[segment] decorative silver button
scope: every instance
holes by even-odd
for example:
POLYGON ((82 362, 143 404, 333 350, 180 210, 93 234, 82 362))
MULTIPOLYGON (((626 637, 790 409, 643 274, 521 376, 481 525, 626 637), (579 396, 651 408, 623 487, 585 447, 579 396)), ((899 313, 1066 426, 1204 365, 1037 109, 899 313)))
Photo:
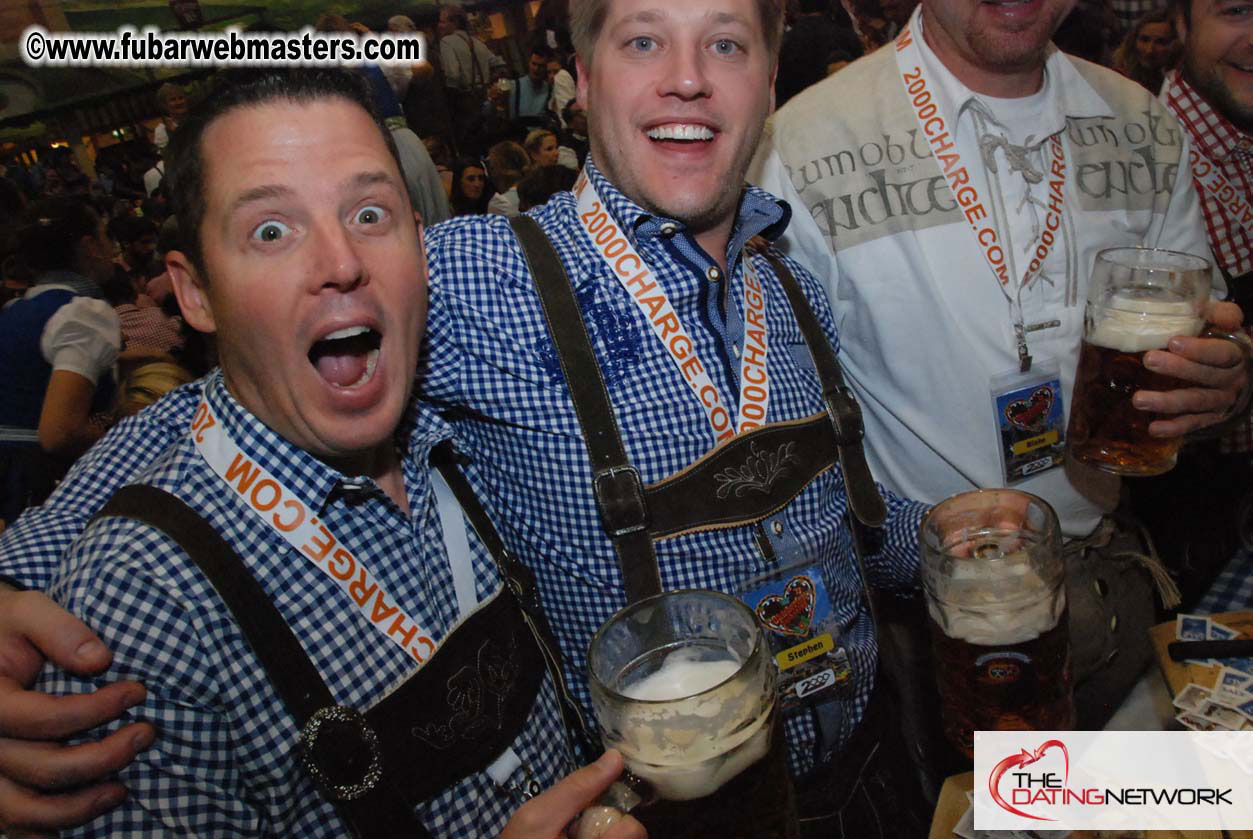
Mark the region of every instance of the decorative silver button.
POLYGON ((677 229, 674 224, 666 223, 661 226, 660 230, 661 236, 670 237, 676 233, 677 229))
POLYGON ((781 536, 784 529, 783 524, 777 520, 772 523, 772 530, 776 536, 781 536))
POLYGON ((716 266, 710 266, 707 271, 707 277, 710 282, 718 282, 722 277, 722 271, 716 266))
POLYGON ((735 356, 738 358, 741 356, 741 351, 739 345, 733 345, 732 350, 735 356))

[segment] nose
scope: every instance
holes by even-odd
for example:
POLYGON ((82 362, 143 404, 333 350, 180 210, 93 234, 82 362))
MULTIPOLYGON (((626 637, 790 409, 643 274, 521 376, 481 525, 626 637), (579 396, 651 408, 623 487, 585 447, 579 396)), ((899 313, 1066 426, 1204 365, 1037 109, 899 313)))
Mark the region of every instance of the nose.
POLYGON ((312 239, 311 291, 315 293, 325 290, 349 291, 368 282, 364 264, 358 253, 359 245, 341 223, 336 220, 315 225, 311 231, 312 239))
POLYGON ((663 96, 674 96, 686 101, 709 97, 712 91, 707 71, 706 62, 708 58, 699 44, 687 44, 675 43, 672 47, 667 65, 659 86, 659 94, 663 96))

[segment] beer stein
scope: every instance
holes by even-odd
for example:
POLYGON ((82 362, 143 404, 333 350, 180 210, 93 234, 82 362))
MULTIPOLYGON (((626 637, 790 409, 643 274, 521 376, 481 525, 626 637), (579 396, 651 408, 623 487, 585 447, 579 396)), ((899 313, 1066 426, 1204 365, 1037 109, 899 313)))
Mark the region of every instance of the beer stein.
MULTIPOLYGON (((781 732, 776 731, 776 667, 754 613, 741 600, 715 591, 686 590, 665 593, 634 603, 613 616, 595 635, 589 649, 590 690, 605 747, 620 750, 626 762, 629 786, 642 794, 644 806, 634 813, 647 823, 651 799, 673 819, 677 812, 670 802, 689 802, 692 814, 730 807, 743 807, 742 801, 723 804, 712 798, 727 786, 741 790, 763 786, 750 776, 776 763, 784 798, 792 805, 783 761, 781 732)), ((634 802, 622 794, 621 780, 603 801, 626 811, 634 802)))
POLYGON ((993 489, 968 492, 951 497, 932 508, 921 526, 922 579, 926 597, 945 736, 964 755, 972 758, 974 730, 1055 730, 1071 728, 1074 718, 1064 572, 1059 525, 1053 509, 1040 498, 1017 490, 993 489))
MULTIPOLYGON (((1172 469, 1185 438, 1159 438, 1148 435, 1149 423, 1164 416, 1133 407, 1132 396, 1138 390, 1165 391, 1193 385, 1151 371, 1142 364, 1145 351, 1165 348, 1172 336, 1198 336, 1205 327, 1205 309, 1211 294, 1210 262, 1198 256, 1165 250, 1125 247, 1104 250, 1097 255, 1088 292, 1080 357, 1073 390, 1068 433, 1068 455, 1078 461, 1115 474, 1141 476, 1161 474, 1172 469)), ((1245 337, 1210 329, 1205 334, 1234 341, 1248 353, 1245 337)))

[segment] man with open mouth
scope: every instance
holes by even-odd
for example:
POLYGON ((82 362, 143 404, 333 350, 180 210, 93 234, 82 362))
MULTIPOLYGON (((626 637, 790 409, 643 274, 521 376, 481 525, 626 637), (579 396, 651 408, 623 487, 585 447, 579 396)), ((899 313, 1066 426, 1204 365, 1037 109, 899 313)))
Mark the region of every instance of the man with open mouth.
MULTIPOLYGON (((641 811, 640 820, 657 834, 763 838, 798 835, 797 813, 786 777, 794 779, 809 832, 827 837, 849 800, 874 800, 875 808, 846 824, 850 832, 902 824, 901 790, 892 774, 904 757, 882 746, 891 718, 877 671, 877 637, 866 587, 910 589, 917 585, 917 534, 924 506, 876 490, 860 452, 860 420, 835 363, 836 334, 818 281, 795 262, 745 247, 752 237, 776 238, 789 222, 789 208, 743 182, 771 104, 783 12, 776 0, 579 0, 570 11, 579 64, 578 99, 588 112, 591 152, 577 187, 521 218, 458 218, 429 231, 430 307, 418 381, 423 405, 444 409, 470 487, 486 507, 510 553, 535 573, 575 701, 587 712, 586 644, 620 606, 664 589, 710 588, 739 594, 753 605, 788 597, 798 574, 809 581, 814 609, 804 626, 822 628, 810 691, 788 700, 767 783, 682 819, 641 811), (855 516, 871 534, 860 563, 848 521, 855 516)), ((239 358, 246 370, 274 369, 274 416, 293 416, 298 387, 308 388, 313 422, 292 422, 293 429, 331 450, 347 449, 372 420, 351 418, 374 400, 378 378, 394 374, 396 313, 366 304, 350 311, 296 308, 288 333, 259 319, 239 358)), ((5 536, 5 570, 29 583, 45 580, 57 527, 76 531, 114 485, 189 424, 200 394, 183 390, 93 452, 60 498, 5 536)), ((57 759, 76 782, 130 759, 134 746, 115 735, 57 759)), ((284 252, 290 237, 322 233, 317 224, 261 213, 239 246, 284 252)), ((77 702, 78 717, 51 711, 62 733, 111 716, 134 689, 112 686, 77 702)), ((288 307, 287 293, 260 285, 238 304, 259 314, 288 307)), ((348 256, 330 252, 307 282, 345 282, 348 256)), ((15 760, 0 767, 25 787, 47 785, 15 744, 15 760)), ((61 667, 76 663, 66 640, 38 642, 61 667)), ((96 801, 80 790, 70 794, 75 816, 97 812, 96 801)), ((357 223, 374 227, 378 211, 368 203, 348 207, 357 223)), ((8 732, 39 732, 19 712, 8 732)), ((15 708, 42 707, 32 695, 16 693, 15 708)), ((41 611, 36 594, 17 600, 29 614, 41 611)), ((266 191, 243 192, 248 207, 269 197, 266 191)), ((89 634, 62 629, 61 636, 89 642, 89 634)), ((58 634, 43 627, 31 633, 43 640, 58 634)))
MULTIPOLYGON (((216 335, 221 368, 181 392, 182 417, 161 429, 165 445, 113 495, 57 569, 47 591, 72 613, 90 622, 114 653, 107 680, 142 680, 145 699, 114 724, 118 736, 156 742, 121 772, 131 794, 123 804, 71 832, 76 836, 462 836, 481 830, 528 837, 556 834, 617 775, 622 760, 612 755, 558 784, 574 766, 574 744, 564 739, 556 653, 535 603, 531 578, 506 555, 446 447, 452 428, 412 395, 426 312, 427 276, 422 234, 390 140, 357 76, 339 70, 228 74, 172 137, 169 178, 182 230, 195 231, 166 260, 182 310, 192 327, 216 335)), ((41 684, 50 691, 85 694, 99 682, 50 670, 41 684)), ((627 819, 612 828, 619 839, 644 836, 639 823, 627 819)), ((63 825, 78 819, 72 794, 58 815, 63 825)), ((59 757, 44 754, 44 771, 58 772, 59 757)))

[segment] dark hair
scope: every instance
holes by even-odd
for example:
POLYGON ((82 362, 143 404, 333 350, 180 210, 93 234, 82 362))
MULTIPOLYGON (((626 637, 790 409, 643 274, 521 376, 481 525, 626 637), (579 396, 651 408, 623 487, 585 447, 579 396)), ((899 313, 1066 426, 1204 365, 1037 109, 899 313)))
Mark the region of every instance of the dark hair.
POLYGON ((134 304, 138 298, 136 288, 129 278, 116 272, 100 286, 106 301, 113 307, 125 304, 134 304))
POLYGON ((276 101, 304 104, 326 99, 340 99, 361 107, 376 124, 388 149, 399 168, 399 157, 390 132, 382 122, 372 101, 367 84, 360 75, 348 70, 328 68, 269 68, 262 70, 230 70, 219 73, 214 80, 214 87, 173 133, 167 151, 165 183, 168 187, 174 215, 178 221, 183 246, 200 275, 206 280, 200 231, 205 209, 204 161, 202 144, 204 132, 214 121, 237 108, 260 105, 276 101))
POLYGON ((83 236, 97 236, 100 217, 83 199, 69 198, 45 199, 31 206, 27 212, 26 221, 19 234, 19 253, 26 265, 37 274, 53 270, 78 270, 78 245, 83 236))
POLYGON ((572 188, 577 178, 577 172, 563 165, 555 164, 534 168, 517 183, 520 210, 524 211, 547 202, 557 192, 568 190, 572 188))
POLYGON ((118 217, 109 223, 109 235, 121 244, 127 244, 137 241, 145 236, 157 234, 157 227, 148 217, 141 218, 133 215, 124 215, 118 217))
POLYGON ((531 46, 530 55, 538 56, 547 61, 553 59, 555 55, 554 51, 545 43, 541 41, 537 41, 531 46))
POLYGON ((459 5, 449 4, 440 6, 440 12, 447 11, 447 20, 454 25, 455 29, 461 30, 466 28, 468 24, 468 19, 466 11, 459 5))
POLYGON ((450 206, 454 215, 479 214, 486 213, 490 197, 490 190, 486 178, 486 168, 482 162, 476 159, 464 158, 457 160, 452 169, 452 180, 450 200, 450 206), (462 192, 461 182, 463 174, 467 168, 477 168, 483 171, 485 179, 484 188, 478 199, 471 200, 462 192))

